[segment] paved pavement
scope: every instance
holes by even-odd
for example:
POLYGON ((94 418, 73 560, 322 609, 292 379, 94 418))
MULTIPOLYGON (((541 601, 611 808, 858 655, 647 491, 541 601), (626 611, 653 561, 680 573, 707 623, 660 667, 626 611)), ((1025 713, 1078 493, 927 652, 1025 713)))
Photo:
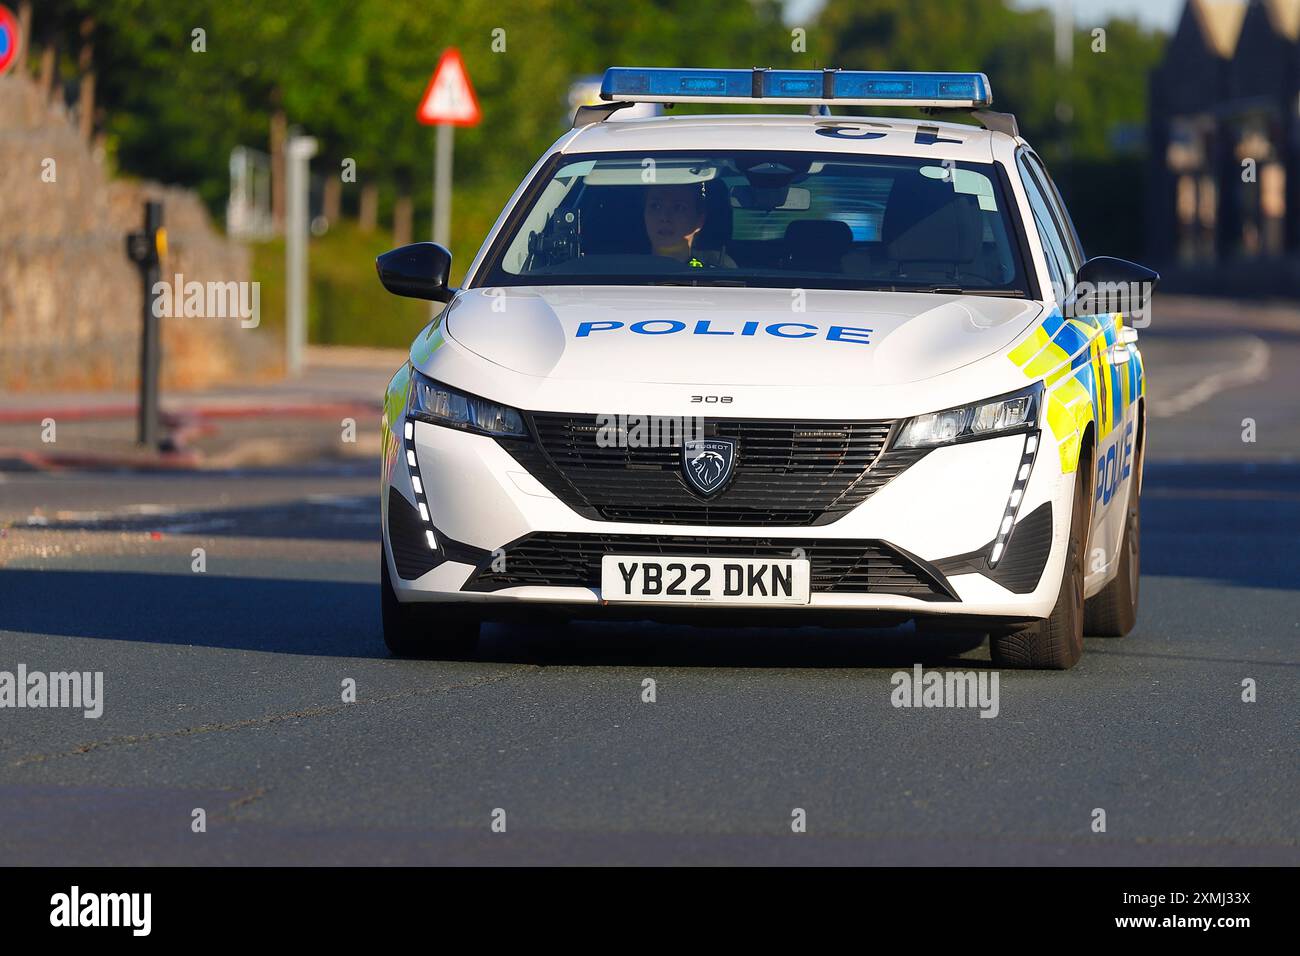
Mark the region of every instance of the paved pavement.
POLYGON ((901 710, 890 706, 891 675, 914 665, 988 671, 987 648, 969 638, 918 636, 909 627, 880 632, 689 629, 638 624, 490 627, 474 659, 410 662, 387 659, 378 633, 376 468, 372 459, 341 457, 278 466, 146 473, 74 470, 0 472, 0 669, 103 671, 103 716, 93 720, 67 710, 0 710, 0 863, 672 862, 1297 864, 1300 860, 1296 701, 1300 698, 1300 461, 1300 338, 1284 324, 1249 323, 1224 336, 1221 323, 1162 321, 1161 313, 1142 339, 1155 404, 1173 405, 1152 424, 1152 457, 1144 500, 1143 605, 1138 629, 1124 640, 1088 639, 1083 661, 1069 673, 1000 672, 1000 715, 982 720, 976 710, 901 710), (1224 373, 1224 390, 1196 400, 1197 381, 1224 373), (794 809, 807 811, 807 833, 790 832, 794 809), (1256 419, 1256 442, 1242 441, 1243 418, 1256 419), (1256 682, 1257 702, 1242 702, 1244 680, 1256 682), (193 811, 203 809, 207 832, 192 833, 193 811), (642 702, 644 680, 655 680, 656 702, 642 702), (1097 808, 1106 811, 1106 832, 1091 831, 1097 808), (205 573, 193 572, 194 548, 204 548, 205 573), (505 811, 506 833, 490 830, 496 810, 505 811), (356 703, 341 700, 347 680, 356 681, 356 703))
POLYGON ((136 395, 124 393, 15 394, 6 396, 0 407, 0 470, 43 470, 67 468, 158 470, 227 470, 236 468, 291 466, 310 461, 360 459, 373 460, 378 453, 378 421, 386 382, 407 357, 401 350, 328 347, 309 347, 302 377, 268 384, 233 386, 194 392, 168 393, 161 401, 162 448, 138 446, 136 395))

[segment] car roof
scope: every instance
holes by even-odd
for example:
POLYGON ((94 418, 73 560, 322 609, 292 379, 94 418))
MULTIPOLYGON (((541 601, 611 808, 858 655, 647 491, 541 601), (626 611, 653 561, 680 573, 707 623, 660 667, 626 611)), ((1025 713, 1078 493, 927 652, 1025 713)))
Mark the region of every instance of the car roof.
POLYGON ((947 159, 971 162, 991 162, 996 146, 1014 146, 1020 141, 1008 135, 972 125, 935 120, 849 115, 819 116, 795 114, 764 115, 732 114, 666 116, 622 120, 614 118, 577 128, 561 147, 563 153, 681 149, 754 149, 827 152, 947 159), (837 137, 817 131, 837 126, 859 127, 837 137))

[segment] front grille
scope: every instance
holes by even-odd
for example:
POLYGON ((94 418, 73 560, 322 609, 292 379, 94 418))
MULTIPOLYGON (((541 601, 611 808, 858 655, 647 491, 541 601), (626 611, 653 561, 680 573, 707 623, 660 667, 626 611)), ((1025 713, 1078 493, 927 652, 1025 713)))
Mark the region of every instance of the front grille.
POLYGON ((736 445, 734 476, 724 491, 706 500, 691 491, 682 473, 680 434, 661 447, 599 447, 595 416, 557 413, 532 413, 528 417, 536 440, 498 439, 503 447, 559 499, 583 516, 595 520, 661 524, 803 526, 827 524, 851 510, 920 457, 922 452, 883 453, 893 423, 889 421, 832 422, 807 420, 708 419, 702 437, 734 438, 736 445))
POLYGON ((601 557, 608 554, 662 555, 666 557, 788 558, 796 548, 811 562, 811 590, 815 593, 870 593, 904 595, 927 600, 955 600, 955 596, 938 572, 887 543, 876 540, 796 539, 643 535, 614 535, 539 531, 519 539, 480 565, 461 590, 470 591, 491 591, 520 586, 580 587, 599 589, 601 557))

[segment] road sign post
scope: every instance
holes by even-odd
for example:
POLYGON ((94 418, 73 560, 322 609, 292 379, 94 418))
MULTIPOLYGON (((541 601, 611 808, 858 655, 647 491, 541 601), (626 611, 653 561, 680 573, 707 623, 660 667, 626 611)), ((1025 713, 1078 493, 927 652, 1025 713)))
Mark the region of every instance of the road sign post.
POLYGON ((309 161, 317 153, 318 145, 313 137, 294 135, 288 139, 285 146, 287 207, 286 216, 286 371, 289 376, 298 376, 302 370, 307 334, 307 248, 309 228, 309 161))
MULTIPOLYGON (((474 126, 481 120, 481 111, 462 59, 456 48, 448 48, 442 55, 417 110, 417 118, 422 124, 437 126, 435 153, 432 222, 433 241, 449 248, 450 244, 454 126, 474 126)), ((434 304, 435 312, 442 308, 442 304, 434 304)))
POLYGON ((453 162, 454 127, 448 124, 439 124, 436 128, 436 142, 434 172, 433 217, 433 241, 446 247, 450 246, 451 200, 451 185, 453 162))

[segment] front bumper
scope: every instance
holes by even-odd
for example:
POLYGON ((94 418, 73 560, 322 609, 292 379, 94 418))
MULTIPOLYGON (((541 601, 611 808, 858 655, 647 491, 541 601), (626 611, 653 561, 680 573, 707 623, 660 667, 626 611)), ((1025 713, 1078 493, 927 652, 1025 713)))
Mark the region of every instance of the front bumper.
POLYGON ((1024 459, 1026 435, 1016 434, 934 449, 837 521, 813 527, 757 527, 639 524, 587 519, 554 496, 494 439, 415 421, 408 437, 395 433, 396 448, 386 457, 385 554, 398 600, 479 604, 488 618, 548 606, 567 613, 700 620, 721 616, 742 620, 753 607, 612 606, 602 603, 598 576, 583 575, 593 553, 640 553, 648 541, 678 553, 785 554, 801 547, 814 563, 814 588, 809 604, 774 615, 771 607, 758 612, 769 620, 844 619, 862 623, 866 611, 884 621, 917 617, 1018 621, 1047 617, 1056 601, 1064 560, 1074 473, 1063 473, 1050 438, 1036 457, 1018 501, 1014 525, 996 568, 988 567, 988 555, 1008 512, 1008 499, 1024 459), (865 555, 863 572, 837 576, 853 553, 865 555), (538 578, 542 565, 564 573, 538 578), (438 545, 435 553, 424 541, 431 530, 438 545), (819 590, 817 561, 824 566, 819 590))

